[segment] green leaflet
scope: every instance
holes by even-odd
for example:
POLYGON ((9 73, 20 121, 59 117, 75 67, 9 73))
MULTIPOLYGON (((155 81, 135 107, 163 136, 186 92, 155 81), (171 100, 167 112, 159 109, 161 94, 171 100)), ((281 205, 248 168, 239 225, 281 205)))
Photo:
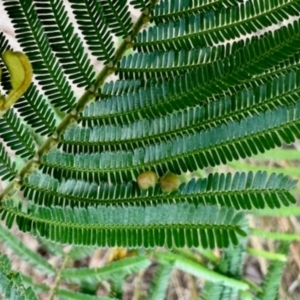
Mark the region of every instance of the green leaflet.
POLYGON ((292 25, 278 29, 272 34, 267 34, 261 39, 250 43, 238 51, 222 60, 217 60, 196 69, 172 80, 159 84, 153 85, 149 88, 145 87, 140 89, 136 92, 119 95, 105 101, 100 101, 92 103, 83 110, 81 119, 84 125, 92 126, 96 125, 117 124, 127 124, 140 119, 150 119, 159 116, 163 116, 183 108, 206 104, 206 103, 219 98, 223 94, 228 94, 235 93, 236 87, 239 91, 247 82, 256 86, 261 84, 261 79, 257 81, 252 78, 259 74, 271 69, 280 63, 283 63, 298 53, 298 46, 300 33, 299 28, 300 21, 295 21, 292 25))
POLYGON ((86 282, 96 284, 100 281, 105 280, 113 280, 117 278, 122 278, 130 274, 137 272, 142 269, 149 267, 151 263, 148 257, 140 256, 121 259, 123 260, 112 262, 100 268, 80 268, 80 272, 78 272, 78 268, 71 268, 67 269, 62 273, 62 277, 69 283, 76 283, 80 284, 86 282))
MULTIPOLYGON (((258 299, 263 300, 275 300, 279 298, 278 288, 280 285, 281 279, 284 269, 285 263, 287 262, 279 261, 275 261, 273 262, 272 262, 268 269, 268 272, 263 282, 262 286, 262 290, 263 291, 258 294, 258 299)), ((280 253, 287 255, 289 250, 289 245, 288 243, 284 243, 278 247, 277 250, 280 253)))
POLYGON ((67 15, 63 1, 51 0, 49 1, 35 1, 38 15, 41 21, 44 25, 44 28, 51 46, 59 60, 66 74, 68 74, 72 80, 77 86, 82 87, 90 86, 92 84, 95 74, 91 61, 88 57, 87 53, 84 53, 84 46, 77 33, 74 32, 74 28, 67 15), (60 23, 63 19, 64 26, 60 23))
MULTIPOLYGON (((4 180, 10 180, 1 193, 0 217, 9 229, 15 224, 24 232, 29 232, 40 239, 44 248, 64 259, 63 268, 56 270, 37 254, 31 252, 6 230, 0 231, 3 240, 16 253, 44 272, 53 276, 56 284, 53 289, 12 272, 6 258, 0 258, 0 285, 7 298, 35 298, 28 286, 38 293, 48 292, 61 299, 96 299, 83 293, 93 285, 93 292, 101 279, 113 281, 111 295, 121 298, 124 277, 149 266, 153 259, 161 265, 148 295, 150 299, 164 298, 171 269, 176 268, 207 280, 200 296, 206 299, 249 299, 251 285, 241 279, 241 270, 248 234, 244 213, 292 215, 299 213, 290 191, 297 182, 282 174, 260 172, 219 173, 216 166, 228 163, 231 168, 241 158, 246 158, 300 139, 299 62, 300 20, 284 26, 278 25, 291 17, 299 17, 300 0, 160 0, 105 1, 101 0, 69 0, 75 20, 70 23, 68 6, 62 0, 3 0, 3 4, 14 27, 17 41, 32 63, 35 81, 13 107, 4 114, 0 121, 0 160, 0 174, 4 180), (69 267, 67 262, 87 257, 95 247, 114 247, 138 248, 178 248, 189 247, 193 249, 174 249, 174 253, 157 253, 151 250, 137 250, 146 253, 94 269, 69 267), (137 183, 137 176, 146 172, 154 172, 161 178, 170 172, 190 179, 171 193, 162 193, 161 184, 142 190, 137 183), (59 282, 77 284, 79 292, 60 289, 59 282), (195 250, 211 263, 209 267, 202 265, 192 255, 195 250), (22 160, 23 169, 17 170, 10 149, 22 160), (279 26, 275 32, 259 35, 269 26, 279 26), (221 258, 212 255, 214 248, 221 249, 221 258), (70 252, 59 245, 74 245, 70 252), (243 41, 244 34, 256 34, 243 41)), ((276 299, 282 264, 274 267, 264 285, 265 291, 255 288, 256 296, 276 299)), ((1 60, 1 91, 11 91, 8 73, 1 60)), ((0 31, 0 53, 12 50, 4 34, 0 31)), ((273 233, 258 232, 268 237, 293 240, 295 235, 284 236, 273 233)), ((295 176, 295 167, 285 172, 295 176)), ((253 254, 267 255, 263 252, 247 250, 253 254)))
POLYGON ((64 180, 60 181, 49 176, 35 173, 26 181, 25 186, 24 193, 27 198, 38 204, 47 206, 56 205, 64 206, 69 205, 73 206, 106 205, 126 205, 131 204, 148 205, 161 203, 170 204, 174 202, 179 203, 183 202, 187 199, 196 205, 213 205, 217 204, 223 206, 233 207, 237 209, 251 210, 253 207, 257 209, 262 209, 267 206, 273 209, 293 203, 294 201, 289 191, 295 186, 295 181, 290 180, 288 176, 273 173, 268 177, 266 172, 258 172, 254 175, 251 171, 247 174, 243 173, 236 173, 233 177, 231 173, 225 174, 211 174, 206 178, 196 180, 193 179, 187 183, 181 185, 177 192, 169 194, 163 193, 158 185, 153 189, 151 188, 145 191, 140 189, 135 182, 116 184, 101 183, 101 184, 92 183, 76 180, 64 180))
POLYGON ((161 176, 168 171, 179 174, 183 172, 195 170, 217 165, 241 158, 245 158, 257 153, 266 151, 282 145, 282 140, 286 143, 290 143, 299 137, 299 119, 300 110, 298 102, 295 106, 283 107, 244 119, 239 122, 232 122, 197 133, 176 138, 176 139, 159 144, 147 146, 130 151, 106 152, 89 154, 85 153, 73 155, 58 151, 54 151, 43 157, 43 171, 52 172, 55 168, 55 176, 97 181, 105 181, 109 179, 113 182, 133 180, 143 171, 152 170, 161 176))
POLYGON ((47 260, 42 257, 38 254, 32 251, 28 248, 16 237, 5 228, 2 226, 0 226, 0 235, 2 242, 8 246, 9 248, 13 250, 15 254, 16 254, 28 263, 35 267, 39 270, 45 274, 49 276, 54 276, 56 271, 47 261, 47 260))
POLYGON ((33 70, 36 77, 44 89, 46 95, 54 105, 65 111, 70 111, 75 103, 75 97, 70 85, 63 73, 60 65, 59 65, 47 39, 36 11, 34 10, 33 1, 4 1, 5 8, 13 24, 18 24, 19 29, 16 37, 20 42, 29 58, 33 63, 33 70))
POLYGON ((11 161, 7 152, 2 144, 0 144, 0 175, 3 181, 4 180, 10 179, 15 176, 17 171, 15 162, 13 162, 11 161))
POLYGON ((156 50, 187 49, 195 47, 202 47, 211 46, 232 39, 240 38, 244 35, 254 33, 266 27, 284 20, 291 16, 297 16, 300 6, 299 0, 265 0, 262 4, 261 0, 252 0, 244 3, 239 6, 233 6, 215 11, 211 11, 205 14, 188 15, 177 22, 169 22, 156 26, 151 27, 141 32, 138 37, 135 47, 141 51, 148 52, 156 50))
POLYGON ((93 0, 92 1, 88 0, 80 1, 74 0, 70 0, 76 18, 80 28, 89 47, 92 52, 92 54, 96 56, 99 61, 103 61, 106 63, 113 59, 114 47, 112 39, 112 36, 108 30, 108 26, 103 16, 103 10, 101 6, 99 1, 93 0), (100 34, 105 31, 105 34, 100 34))
POLYGON ((15 112, 11 108, 5 112, 5 113, 0 120, 0 128, 1 126, 0 136, 7 144, 7 146, 16 151, 16 154, 26 158, 30 158, 34 155, 35 151, 35 147, 33 138, 28 129, 21 120, 15 112))
POLYGON ((29 231, 36 235, 59 242, 78 245, 85 245, 133 247, 153 248, 159 246, 171 247, 196 246, 200 244, 204 248, 227 247, 231 244, 238 244, 238 237, 246 235, 239 225, 242 216, 231 208, 212 206, 194 205, 186 202, 178 204, 161 204, 143 207, 134 205, 125 207, 102 206, 83 208, 57 207, 47 207, 32 205, 27 208, 21 206, 15 207, 12 201, 7 201, 0 211, 1 217, 6 220, 6 224, 10 229, 15 219, 21 231, 29 231))
POLYGON ((187 108, 159 118, 147 119, 134 122, 127 125, 112 125, 88 127, 74 126, 70 127, 65 133, 61 142, 64 150, 67 152, 77 153, 78 149, 83 152, 93 152, 127 150, 133 150, 138 147, 142 147, 163 142, 169 140, 182 136, 182 132, 191 134, 213 127, 220 124, 225 124, 232 119, 237 120, 245 119, 250 114, 255 114, 282 106, 282 104, 289 105, 298 101, 300 93, 300 71, 294 72, 292 71, 266 84, 253 89, 244 90, 230 97, 227 96, 218 101, 211 102, 205 105, 187 108))
POLYGON ((167 0, 162 0, 155 6, 153 14, 153 19, 155 23, 159 23, 167 21, 174 21, 187 16, 196 14, 202 12, 209 12, 209 11, 221 9, 222 7, 226 7, 236 5, 244 1, 238 0, 181 0, 177 1, 167 0))
POLYGON ((123 36, 124 38, 128 36, 131 32, 132 26, 131 18, 129 8, 126 0, 117 1, 109 0, 100 0, 100 3, 103 9, 104 18, 105 18, 108 25, 112 32, 118 36, 123 36))
POLYGON ((8 299, 17 300, 21 299, 24 300, 36 300, 38 299, 31 288, 25 288, 21 277, 18 273, 12 271, 10 263, 6 255, 0 257, 0 295, 4 296, 4 299, 8 299))

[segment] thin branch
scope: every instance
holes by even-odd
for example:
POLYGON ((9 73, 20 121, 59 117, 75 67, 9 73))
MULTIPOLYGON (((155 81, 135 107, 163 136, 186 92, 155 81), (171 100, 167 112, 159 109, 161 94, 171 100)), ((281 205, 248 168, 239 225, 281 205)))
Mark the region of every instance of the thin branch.
POLYGON ((64 259, 63 263, 61 267, 57 273, 56 276, 53 286, 51 288, 49 298, 50 300, 54 300, 56 298, 54 298, 58 290, 59 284, 60 286, 61 276, 62 272, 64 271, 69 261, 69 257, 68 253, 66 253, 64 259))

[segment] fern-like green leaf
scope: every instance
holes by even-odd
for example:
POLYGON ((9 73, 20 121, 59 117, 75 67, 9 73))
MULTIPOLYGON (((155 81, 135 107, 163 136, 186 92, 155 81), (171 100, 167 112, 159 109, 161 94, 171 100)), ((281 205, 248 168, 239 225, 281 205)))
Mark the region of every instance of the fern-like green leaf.
POLYGON ((180 0, 176 1, 168 0, 161 0, 155 7, 153 14, 152 20, 157 24, 162 22, 171 21, 175 21, 182 18, 199 13, 204 12, 209 12, 213 10, 217 10, 226 7, 239 4, 243 2, 242 0, 180 0))
POLYGON ((0 144, 0 176, 4 182, 4 180, 9 180, 16 175, 17 172, 16 167, 16 163, 11 161, 9 155, 4 147, 4 145, 2 144, 0 144))
POLYGON ((230 94, 234 94, 245 89, 255 88, 264 84, 269 84, 272 80, 280 78, 286 76, 291 73, 295 72, 298 74, 299 69, 300 65, 300 57, 298 52, 296 54, 274 66, 265 71, 253 76, 248 80, 242 83, 240 83, 234 86, 230 87, 228 93, 230 94))
POLYGON ((299 15, 300 5, 298 0, 252 0, 238 6, 229 7, 215 12, 209 12, 203 15, 200 14, 184 18, 177 22, 168 22, 145 30, 138 35, 135 47, 142 51, 181 49, 188 49, 191 47, 199 47, 212 46, 217 43, 225 42, 226 40, 240 38, 246 34, 252 34, 264 28, 264 26, 270 26, 289 18, 289 16, 295 16, 299 15))
POLYGON ((120 95, 126 93, 130 93, 138 90, 141 86, 142 85, 140 80, 127 80, 129 81, 123 80, 118 80, 114 81, 111 81, 104 84, 102 90, 98 93, 101 98, 101 99, 105 99, 109 98, 113 96, 120 95))
POLYGON ((165 263, 172 264, 174 268, 176 268, 185 272, 204 279, 217 284, 222 283, 224 286, 233 288, 239 290, 247 290, 249 287, 247 283, 226 276, 222 274, 216 272, 205 267, 200 263, 195 261, 173 253, 169 253, 165 252, 166 253, 155 253, 154 257, 160 262, 165 263))
POLYGON ((42 135, 49 135, 54 132, 56 123, 54 113, 47 103, 45 98, 38 91, 36 86, 32 84, 23 96, 18 101, 14 106, 18 111, 23 118, 24 116, 24 121, 34 128, 36 128, 36 132, 42 135))
POLYGON ((79 151, 84 152, 97 152, 108 151, 133 150, 138 147, 143 147, 173 139, 184 134, 192 134, 221 124, 225 124, 232 119, 237 120, 241 120, 248 116, 262 111, 266 111, 284 105, 289 105, 297 102, 300 95, 300 71, 296 73, 292 72, 280 77, 265 85, 252 89, 244 90, 231 97, 227 96, 219 101, 211 102, 205 105, 188 108, 159 118, 141 120, 127 125, 103 126, 95 126, 92 128, 86 128, 79 126, 74 126, 69 128, 64 135, 61 142, 64 151, 74 153, 79 151))
POLYGON ((56 207, 47 207, 31 205, 27 209, 21 205, 15 207, 12 201, 7 201, 1 208, 1 218, 6 220, 6 224, 10 229, 15 219, 21 231, 30 231, 35 235, 42 236, 57 242, 73 244, 106 246, 137 247, 149 247, 164 246, 169 248, 173 247, 194 246, 201 244, 203 248, 226 247, 230 244, 238 244, 238 237, 244 235, 244 231, 240 229, 239 223, 241 215, 231 208, 212 206, 194 205, 186 202, 177 204, 167 204, 143 207, 139 206, 116 207, 112 206, 101 206, 84 208, 56 207))
POLYGON ((23 242, 21 241, 8 230, 2 226, 0 226, 0 237, 2 242, 8 247, 13 250, 15 254, 17 254, 20 258, 24 260, 31 265, 42 272, 48 275, 48 276, 55 275, 56 271, 47 261, 38 254, 34 252, 25 246, 23 242))
POLYGON ((155 273, 154 277, 151 282, 147 298, 149 300, 164 300, 166 296, 166 292, 168 287, 169 279, 171 275, 171 272, 173 268, 172 264, 159 264, 155 273))
POLYGON ((28 130, 22 122, 20 118, 16 115, 12 109, 9 109, 2 117, 0 120, 0 126, 1 130, 0 132, 0 136, 7 144, 12 150, 16 151, 16 154, 24 158, 30 158, 34 155, 35 151, 35 147, 33 139, 28 130))
POLYGON ((120 62, 117 71, 121 79, 129 79, 142 80, 146 82, 150 79, 154 79, 155 82, 166 79, 170 80, 172 78, 183 74, 205 64, 213 63, 211 62, 222 59, 235 52, 243 46, 244 42, 239 42, 235 43, 213 47, 199 48, 194 48, 188 51, 186 50, 163 52, 139 53, 135 53, 132 55, 124 56, 120 62))
POLYGON ((100 0, 100 3, 103 9, 104 16, 106 20, 106 22, 111 30, 115 35, 124 37, 124 38, 131 33, 132 24, 131 19, 129 8, 126 0, 112 1, 114 0, 100 0))
POLYGON ((96 124, 127 124, 133 121, 143 118, 152 118, 155 116, 162 116, 188 106, 195 106, 201 103, 204 104, 225 93, 228 94, 232 88, 236 85, 242 84, 256 75, 273 67, 293 56, 298 52, 298 46, 300 38, 300 20, 296 21, 287 27, 283 27, 259 40, 250 44, 222 60, 215 61, 210 64, 204 65, 197 69, 163 84, 156 85, 149 88, 144 88, 135 93, 130 93, 114 97, 105 101, 99 101, 87 106, 83 113, 82 118, 83 124, 88 124, 93 127, 96 124))
POLYGON ((47 172, 55 172, 55 176, 71 178, 95 180, 100 181, 109 179, 114 182, 133 180, 141 173, 150 169, 155 170, 157 174, 162 175, 169 171, 179 174, 188 171, 194 171, 201 168, 223 164, 234 159, 245 158, 257 153, 266 151, 282 145, 282 140, 286 143, 290 143, 300 136, 299 128, 300 102, 290 107, 281 107, 275 110, 249 117, 238 122, 230 122, 214 128, 187 136, 180 137, 164 143, 137 148, 133 151, 107 152, 88 154, 84 153, 73 155, 57 151, 53 151, 43 157, 43 169, 47 172))
POLYGON ((295 181, 289 180, 289 177, 282 174, 277 175, 273 173, 268 179, 267 172, 258 172, 254 175, 251 171, 247 174, 243 173, 236 173, 233 177, 230 173, 226 174, 210 174, 207 178, 194 180, 180 186, 179 190, 175 193, 169 194, 162 193, 159 186, 145 191, 138 188, 136 182, 115 185, 104 183, 99 185, 82 181, 70 180, 60 182, 47 175, 43 175, 38 173, 33 174, 25 183, 24 195, 29 199, 38 204, 47 206, 56 205, 64 206, 68 205, 73 206, 104 205, 125 205, 134 204, 147 205, 163 203, 168 204, 184 202, 187 199, 196 205, 200 204, 205 205, 218 205, 250 210, 253 208, 262 209, 266 206, 273 208, 279 208, 283 205, 287 205, 294 202, 289 190, 294 187, 295 181))
POLYGON ((0 291, 4 297, 4 299, 17 300, 39 300, 34 293, 31 288, 25 289, 20 275, 16 273, 11 270, 11 266, 7 256, 0 256, 0 291))
POLYGON ((58 0, 43 1, 39 0, 35 0, 38 14, 43 25, 51 46, 59 60, 63 68, 73 81, 76 84, 80 87, 83 86, 87 87, 91 85, 95 75, 92 64, 86 52, 84 54, 84 46, 79 37, 74 31, 74 27, 70 22, 62 1, 58 0))
MULTIPOLYGON (((64 299, 65 300, 71 300, 69 299, 76 300, 119 300, 119 299, 108 297, 102 297, 89 295, 85 293, 76 292, 64 289, 57 289, 55 292, 55 296, 59 297, 60 300, 64 299)), ((36 294, 43 293, 49 293, 50 289, 47 285, 43 284, 39 284, 33 283, 32 279, 33 278, 22 275, 22 278, 25 286, 27 286, 31 288, 35 291, 36 294)))
MULTIPOLYGON (((215 270, 221 274, 228 276, 230 278, 240 279, 243 272, 244 259, 246 251, 247 242, 247 238, 245 237, 240 239, 239 245, 231 247, 225 250, 224 250, 215 270)), ((239 291, 235 288, 226 286, 221 283, 217 283, 206 281, 200 295, 200 300, 233 300, 238 298, 239 291)), ((245 216, 242 224, 243 230, 248 233, 248 225, 245 216)))
POLYGON ((119 261, 112 262, 100 268, 81 268, 67 269, 62 273, 62 277, 66 282, 73 283, 81 284, 85 282, 95 284, 100 281, 107 280, 113 280, 116 278, 124 278, 124 276, 137 272, 150 266, 151 262, 147 257, 143 256, 133 257, 125 258, 119 261))
POLYGON ((98 0, 70 0, 74 13, 80 28, 89 47, 92 52, 92 54, 96 56, 98 60, 103 61, 106 63, 113 59, 114 47, 111 35, 109 31, 106 23, 103 17, 103 11, 101 6, 98 0))
POLYGON ((43 30, 42 25, 35 10, 32 0, 18 1, 4 0, 4 6, 16 30, 16 37, 26 52, 32 64, 36 77, 46 94, 54 105, 64 110, 70 111, 75 103, 75 96, 56 58, 51 50, 49 43, 43 30))
MULTIPOLYGON (((281 261, 273 261, 271 265, 269 266, 267 275, 263 282, 262 289, 262 293, 261 291, 258 295, 258 299, 261 300, 275 300, 279 299, 279 295, 278 292, 281 280, 282 275, 284 271, 285 262, 281 261)), ((286 244, 282 244, 276 252, 279 253, 286 254, 287 256, 289 249, 289 243, 284 243, 286 244)))

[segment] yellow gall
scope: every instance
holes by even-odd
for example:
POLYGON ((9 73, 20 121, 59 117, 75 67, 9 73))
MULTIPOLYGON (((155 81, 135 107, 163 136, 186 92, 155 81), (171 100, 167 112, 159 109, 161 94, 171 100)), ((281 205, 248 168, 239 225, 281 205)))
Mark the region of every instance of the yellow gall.
POLYGON ((161 190, 164 192, 169 193, 174 191, 178 189, 181 183, 180 177, 173 173, 169 172, 162 177, 161 176, 160 182, 161 190))
POLYGON ((145 190, 151 188, 149 187, 154 187, 158 182, 158 178, 157 174, 152 171, 148 171, 141 173, 137 178, 137 183, 139 187, 139 188, 145 190))

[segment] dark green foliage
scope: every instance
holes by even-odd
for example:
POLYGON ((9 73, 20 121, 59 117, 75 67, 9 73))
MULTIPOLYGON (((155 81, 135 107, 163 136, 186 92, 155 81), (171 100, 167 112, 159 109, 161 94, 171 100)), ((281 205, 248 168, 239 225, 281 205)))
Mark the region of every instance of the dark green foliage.
POLYGON ((17 300, 36 300, 38 299, 30 287, 26 289, 24 288, 21 275, 11 270, 11 266, 7 256, 1 256, 0 259, 0 295, 4 296, 4 299, 17 300))
POLYGON ((181 0, 177 1, 167 0, 161 0, 155 7, 153 15, 153 19, 155 23, 159 23, 167 21, 175 21, 188 16, 203 12, 209 12, 213 10, 217 10, 223 7, 227 7, 232 5, 236 5, 243 2, 242 0, 181 0))
POLYGON ((109 124, 128 124, 141 118, 150 119, 157 116, 163 116, 176 110, 201 104, 202 105, 225 93, 230 95, 234 86, 243 84, 257 75, 257 73, 266 71, 281 62, 283 62, 295 54, 300 38, 299 21, 295 21, 292 26, 282 28, 274 32, 274 34, 269 34, 257 41, 251 43, 223 60, 218 60, 206 65, 201 66, 196 70, 175 78, 175 79, 163 84, 154 85, 150 88, 142 88, 137 92, 113 97, 109 100, 92 103, 83 111, 82 121, 84 125, 92 126, 96 124, 100 125, 109 124))
POLYGON ((88 154, 79 154, 73 155, 58 151, 54 151, 45 156, 43 162, 43 170, 49 173, 55 171, 55 176, 92 180, 109 180, 114 182, 127 181, 136 178, 138 174, 149 169, 156 171, 160 176, 169 171, 179 174, 188 171, 194 171, 198 169, 217 165, 240 158, 245 158, 257 153, 266 151, 282 145, 281 139, 286 143, 290 143, 300 136, 299 129, 300 103, 298 102, 295 106, 283 107, 244 119, 240 121, 233 122, 189 135, 176 138, 168 142, 147 146, 130 151, 107 152, 88 154))
MULTIPOLYGON (((215 270, 222 274, 226 275, 231 278, 241 279, 243 272, 244 259, 246 250, 247 242, 247 238, 241 238, 239 241, 239 245, 231 247, 223 251, 222 255, 216 266, 215 270)), ((221 283, 216 284, 211 282, 206 282, 201 292, 200 296, 200 300, 231 300, 238 299, 238 294, 239 290, 231 287, 225 286, 221 283)), ((245 216, 242 223, 242 227, 245 232, 248 232, 248 225, 245 216)))
POLYGON ((20 229, 58 242, 83 245, 134 247, 151 247, 164 246, 170 248, 175 247, 182 247, 186 244, 190 247, 200 245, 204 248, 227 247, 231 244, 238 244, 238 237, 246 235, 239 225, 242 215, 230 208, 214 206, 193 205, 186 202, 177 204, 161 204, 143 207, 134 205, 125 207, 107 206, 102 206, 83 208, 75 208, 54 206, 50 207, 31 205, 27 208, 21 206, 21 202, 18 208, 10 201, 6 201, 1 210, 1 218, 5 220, 7 225, 10 229, 15 219, 20 229))
POLYGON ((9 156, 6 150, 2 144, 0 144, 0 175, 3 181, 4 180, 11 179, 12 177, 16 175, 17 171, 16 168, 16 164, 10 160, 9 156))
POLYGON ((130 0, 130 4, 134 6, 133 7, 137 8, 138 9, 146 9, 149 4, 150 0, 130 0))
POLYGON ((106 22, 113 33, 118 36, 122 36, 125 37, 131 33, 132 24, 131 19, 130 12, 128 8, 127 1, 125 0, 113 1, 115 0, 100 0, 100 3, 103 9, 104 19, 105 17, 106 22))
POLYGON ((65 72, 69 75, 73 82, 79 86, 90 86, 95 76, 91 62, 84 50, 84 46, 77 33, 74 33, 74 28, 68 18, 67 13, 64 7, 64 3, 62 1, 58 0, 43 1, 35 0, 38 14, 43 25, 51 46, 59 60, 65 72))
POLYGON ((222 9, 215 12, 209 12, 205 14, 199 14, 186 17, 181 19, 177 22, 168 22, 164 24, 152 27, 148 30, 143 32, 138 36, 136 46, 139 50, 146 51, 180 49, 189 49, 192 47, 199 47, 212 46, 217 43, 225 42, 226 40, 238 38, 246 34, 250 34, 267 27, 282 21, 290 16, 297 16, 299 11, 299 1, 295 0, 288 3, 284 0, 269 0, 265 1, 264 5, 261 5, 261 0, 252 0, 240 5, 239 7, 235 6, 222 9))
MULTIPOLYGON (((273 261, 270 265, 268 269, 268 272, 263 282, 262 287, 262 292, 259 293, 257 299, 262 300, 275 300, 279 299, 278 288, 280 284, 282 275, 283 275, 285 264, 285 262, 279 261, 273 261)), ((280 245, 276 251, 276 253, 288 254, 289 250, 289 244, 287 243, 283 243, 285 244, 280 245)))
POLYGON ((33 139, 28 130, 11 108, 3 116, 0 120, 0 126, 1 130, 0 132, 0 136, 7 144, 12 150, 16 151, 16 154, 26 158, 30 158, 34 155, 35 151, 35 147, 33 139))
POLYGON ((188 133, 190 134, 208 129, 220 124, 225 123, 232 119, 237 120, 243 119, 250 114, 256 114, 262 111, 266 111, 282 105, 289 105, 298 101, 299 97, 299 86, 300 74, 298 70, 297 73, 291 72, 257 88, 244 90, 231 97, 226 96, 219 101, 211 102, 205 105, 188 108, 172 114, 150 120, 146 119, 126 125, 105 126, 105 131, 102 126, 98 126, 83 128, 78 126, 74 126, 67 130, 62 141, 63 149, 68 152, 97 152, 104 151, 133 150, 137 147, 142 147, 171 139, 188 133))
POLYGON ((105 83, 102 89, 99 94, 100 94, 101 98, 104 99, 110 98, 110 97, 115 95, 119 95, 131 92, 136 91, 141 87, 141 81, 139 80, 127 80, 129 81, 123 80, 119 80, 115 81, 112 81, 105 83))
MULTIPOLYGON (((35 144, 26 126, 30 125, 39 133, 53 135, 40 149, 34 161, 41 167, 39 172, 21 178, 20 182, 26 198, 36 204, 26 208, 10 204, 2 207, 2 216, 10 227, 17 213, 17 222, 22 230, 28 230, 50 239, 78 244, 101 245, 135 245, 148 247, 158 245, 196 245, 201 242, 205 247, 224 246, 237 242, 234 236, 223 241, 218 236, 221 229, 209 234, 207 240, 202 236, 189 240, 172 240, 172 236, 189 235, 178 230, 176 220, 162 240, 136 240, 134 230, 141 230, 142 234, 148 234, 148 228, 124 228, 129 224, 136 222, 135 211, 144 210, 140 213, 151 215, 161 208, 161 212, 177 205, 183 210, 189 207, 208 209, 216 206, 220 211, 226 209, 278 208, 295 202, 289 192, 294 183, 282 175, 267 177, 266 173, 248 174, 210 174, 208 178, 188 181, 172 194, 162 193, 159 186, 142 192, 134 182, 140 173, 151 169, 161 176, 168 172, 179 174, 215 166, 261 153, 299 138, 299 53, 298 46, 300 38, 299 20, 264 36, 217 46, 213 45, 249 33, 298 14, 298 1, 278 2, 267 0, 263 6, 255 0, 237 6, 240 1, 178 1, 173 6, 163 0, 154 8, 155 1, 135 1, 127 2, 71 0, 71 6, 82 34, 93 55, 107 64, 103 72, 119 74, 119 81, 106 83, 100 91, 98 84, 103 83, 101 76, 96 78, 79 34, 75 33, 63 3, 57 0, 43 1, 4 1, 7 12, 16 26, 16 36, 31 60, 36 75, 50 101, 68 112, 76 106, 67 75, 73 83, 90 91, 97 100, 86 107, 81 97, 72 115, 80 123, 69 126, 70 114, 65 118, 56 131, 53 110, 34 84, 15 106, 24 118, 24 122, 19 121, 12 109, 1 118, 1 138, 22 157, 31 158, 35 153, 35 144), (128 210, 128 220, 122 225, 129 239, 125 241, 116 237, 111 241, 107 234, 100 240, 95 239, 92 228, 87 229, 87 241, 81 242, 77 230, 84 230, 89 221, 86 216, 99 207, 108 211, 116 209, 119 217, 128 210), (47 223, 42 219, 62 215, 62 222, 73 222, 63 210, 77 212, 82 225, 58 233, 57 224, 47 223), (128 8, 130 4, 142 11, 141 16, 133 26, 128 8), (114 55, 113 35, 126 37, 114 55), (158 24, 138 33, 149 18, 158 24), (135 46, 136 52, 123 58, 127 47, 135 46), (56 142, 61 149, 51 149, 56 142)), ((14 170, 3 147, 1 151, 2 176, 7 179, 15 175, 14 170)), ((3 71, 3 87, 9 91, 8 73, 3 71)), ((4 51, 9 48, 2 34, 0 47, 4 51)), ((229 231, 230 221, 222 230, 229 231)), ((146 226, 143 222, 133 226, 146 226)), ((190 228, 191 232, 198 232, 196 228, 190 228)), ((32 163, 30 173, 36 167, 32 163)))
MULTIPOLYGON (((207 280, 200 299, 234 299, 246 295, 249 285, 241 279, 243 261, 248 233, 243 213, 255 210, 276 209, 296 203, 290 192, 296 182, 281 174, 268 174, 264 172, 227 174, 219 173, 213 167, 247 157, 294 142, 300 135, 300 78, 299 67, 300 19, 271 32, 260 31, 300 14, 300 0, 160 0, 105 1, 101 0, 69 0, 77 25, 70 22, 68 9, 62 0, 4 0, 3 4, 15 28, 16 39, 32 63, 35 81, 21 98, 7 112, 0 111, 0 147, 0 177, 11 180, 1 194, 0 216, 9 229, 16 223, 22 231, 29 232, 43 241, 44 247, 63 259, 65 264, 57 273, 43 258, 28 249, 4 229, 0 231, 3 241, 31 264, 61 280, 79 284, 83 290, 95 291, 99 280, 113 280, 118 297, 122 297, 121 283, 125 276, 150 265, 148 257, 127 258, 98 269, 65 269, 68 261, 85 258, 94 247, 120 246, 133 248, 184 247, 220 248, 223 252, 219 261, 213 261, 214 269, 210 269, 191 258, 174 253, 152 253, 160 265, 148 297, 163 299, 168 283, 161 278, 175 268, 207 280), (136 182, 137 177, 144 171, 154 171, 160 178, 169 171, 190 179, 171 193, 163 193, 159 183, 153 188, 141 191, 136 182), (23 167, 18 171, 9 156, 7 148, 15 152, 23 167), (97 75, 91 62, 96 59, 104 65, 97 75), (76 245, 68 253, 56 243, 76 245), (138 18, 132 18, 131 7, 138 10, 138 18), (75 96, 74 85, 85 91, 75 96), (245 41, 240 39, 246 34, 251 34, 245 41), (107 82, 113 73, 118 76, 107 82), (198 178, 199 170, 203 174, 204 178, 198 178)), ((0 258, 0 286, 9 299, 35 299, 30 290, 21 289, 21 278, 11 271, 6 259, 0 258)), ((276 262, 264 284, 265 292, 258 295, 263 299, 275 299, 282 265, 276 262)), ((23 279, 37 291, 50 292, 61 299, 90 299, 82 293, 36 285, 31 280, 23 279)), ((1 86, 6 94, 11 88, 8 71, 0 58, 2 73, 1 86)), ((0 54, 11 49, 4 32, 0 32, 0 54)))
POLYGON ((40 95, 35 85, 31 85, 30 87, 21 99, 17 102, 15 106, 18 110, 21 116, 24 116, 24 121, 34 128, 36 128, 36 132, 42 135, 49 135, 54 132, 56 123, 53 111, 48 105, 46 99, 40 95))
POLYGON ((76 18, 79 26, 89 47, 92 52, 100 61, 109 62, 113 57, 114 47, 111 34, 110 33, 107 25, 103 16, 103 10, 98 0, 70 0, 76 18))
POLYGON ((135 203, 143 206, 153 204, 171 204, 175 201, 177 203, 184 202, 187 198, 190 203, 205 205, 213 205, 218 204, 222 206, 234 207, 236 209, 250 210, 253 208, 262 209, 266 206, 273 208, 279 208, 283 205, 288 205, 295 202, 288 190, 294 187, 295 181, 290 181, 287 176, 273 174, 268 178, 266 172, 259 172, 254 175, 251 171, 249 174, 241 173, 236 173, 233 177, 230 173, 226 174, 210 174, 208 178, 193 180, 185 184, 182 184, 178 191, 168 194, 162 193, 158 184, 155 188, 147 191, 139 189, 135 182, 114 185, 106 183, 97 184, 76 180, 69 180, 61 183, 49 176, 36 173, 30 177, 25 184, 24 195, 29 199, 40 205, 44 205, 48 206, 55 205, 64 206, 69 205, 73 206, 108 205, 129 205, 135 203))
POLYGON ((121 61, 118 67, 117 71, 121 79, 139 79, 145 82, 150 79, 154 79, 155 82, 166 80, 170 80, 170 79, 195 69, 205 64, 213 63, 211 62, 222 59, 240 49, 245 44, 242 42, 237 42, 237 43, 222 45, 214 47, 194 48, 188 51, 186 50, 164 52, 136 53, 132 55, 125 56, 121 61))
MULTIPOLYGON (((15 106, 20 114, 24 119, 31 127, 36 128, 36 132, 41 134, 48 135, 54 131, 55 127, 55 123, 54 114, 52 110, 48 105, 45 98, 40 94, 35 84, 33 82, 24 95, 18 101, 15 106)), ((8 72, 6 70, 0 60, 0 66, 3 72, 1 82, 7 93, 11 88, 8 72)), ((0 31, 0 52, 2 53, 8 50, 11 50, 8 45, 8 41, 4 35, 2 31, 0 31)))
POLYGON ((70 111, 75 103, 75 99, 74 94, 53 52, 52 51, 34 7, 32 0, 18 1, 4 0, 4 4, 10 18, 16 29, 16 37, 31 61, 33 66, 34 72, 40 84, 48 97, 55 106, 59 107, 63 110, 70 111))

